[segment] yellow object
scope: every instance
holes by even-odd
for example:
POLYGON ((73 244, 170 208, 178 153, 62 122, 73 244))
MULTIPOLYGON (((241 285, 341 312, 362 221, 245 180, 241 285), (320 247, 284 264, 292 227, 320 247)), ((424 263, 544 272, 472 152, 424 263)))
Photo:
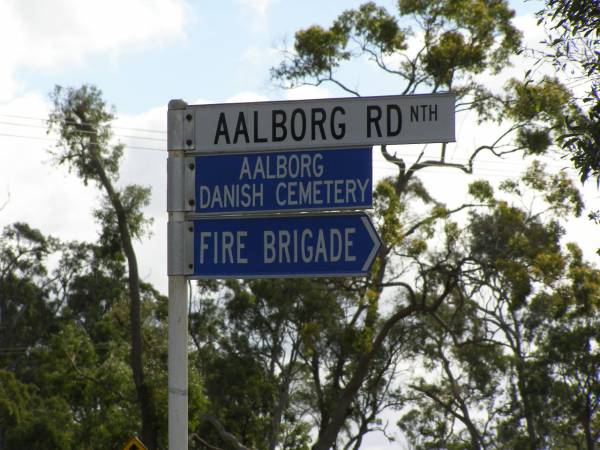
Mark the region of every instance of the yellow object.
POLYGON ((126 443, 122 450, 147 450, 147 448, 137 437, 133 437, 126 443))

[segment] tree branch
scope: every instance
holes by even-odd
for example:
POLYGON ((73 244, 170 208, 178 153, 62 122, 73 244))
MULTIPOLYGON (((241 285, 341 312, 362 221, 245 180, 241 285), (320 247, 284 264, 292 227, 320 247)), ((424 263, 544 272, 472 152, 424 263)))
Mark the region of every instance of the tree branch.
POLYGON ((190 440, 195 439, 199 441, 202 445, 206 447, 210 450, 224 450, 220 448, 212 445, 207 442, 200 437, 197 433, 191 433, 189 437, 190 437, 190 440))
POLYGON ((212 424, 215 428, 222 439, 230 444, 237 450, 252 450, 240 443, 234 435, 226 431, 224 427, 218 420, 215 416, 208 414, 203 414, 202 418, 212 424))

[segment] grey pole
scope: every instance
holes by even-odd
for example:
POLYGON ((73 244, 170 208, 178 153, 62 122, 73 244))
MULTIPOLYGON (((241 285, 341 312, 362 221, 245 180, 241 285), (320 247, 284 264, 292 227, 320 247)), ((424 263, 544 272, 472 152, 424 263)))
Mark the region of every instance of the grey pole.
POLYGON ((168 450, 188 450, 188 309, 187 300, 188 292, 185 267, 186 235, 184 186, 185 169, 184 136, 186 103, 180 100, 169 101, 168 119, 167 206, 169 216, 168 229, 168 292, 169 298, 168 315, 168 450))

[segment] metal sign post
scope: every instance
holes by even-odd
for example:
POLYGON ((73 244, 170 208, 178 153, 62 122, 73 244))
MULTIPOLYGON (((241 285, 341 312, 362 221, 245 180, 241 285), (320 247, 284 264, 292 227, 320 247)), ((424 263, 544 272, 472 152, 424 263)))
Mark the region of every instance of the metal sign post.
POLYGON ((168 164, 167 207, 169 215, 168 230, 168 293, 169 297, 168 312, 168 449, 173 450, 188 450, 188 310, 187 299, 188 295, 187 282, 182 265, 184 261, 183 255, 184 251, 182 238, 185 221, 184 190, 184 172, 185 155, 183 147, 184 142, 182 132, 184 128, 186 102, 176 100, 169 102, 168 119, 168 164))

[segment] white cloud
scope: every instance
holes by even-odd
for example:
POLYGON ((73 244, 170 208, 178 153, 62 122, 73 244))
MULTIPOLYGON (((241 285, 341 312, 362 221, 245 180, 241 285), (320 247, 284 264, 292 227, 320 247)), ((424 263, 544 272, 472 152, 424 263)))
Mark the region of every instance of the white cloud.
POLYGON ((267 16, 269 8, 273 2, 273 0, 237 0, 238 4, 239 4, 247 9, 251 16, 250 22, 251 28, 255 31, 263 31, 266 26, 267 22, 267 16))
POLYGON ((265 17, 268 9, 271 3, 271 0, 237 0, 240 4, 252 10, 256 14, 261 17, 265 17))
POLYGON ((51 234, 66 240, 94 240, 96 227, 92 215, 92 210, 97 203, 98 193, 92 185, 86 187, 73 175, 69 175, 66 168, 54 166, 47 151, 53 147, 53 139, 46 134, 44 117, 47 117, 48 105, 43 97, 35 94, 28 94, 6 104, 0 106, 0 132, 1 136, 0 167, 0 205, 4 203, 9 195, 8 202, 0 212, 0 228, 17 221, 27 222, 32 226, 40 229, 46 234, 51 234))
POLYGON ((328 98, 332 97, 331 93, 325 88, 316 86, 305 85, 290 89, 289 89, 284 92, 285 100, 292 100, 313 99, 328 98))
POLYGON ((266 97, 257 93, 248 91, 246 92, 242 92, 230 97, 226 101, 226 103, 233 103, 250 102, 255 102, 266 101, 270 100, 266 97))
POLYGON ((4 0, 0 5, 0 53, 4 60, 0 68, 0 101, 15 97, 18 84, 13 77, 19 66, 46 70, 70 64, 80 64, 89 54, 102 53, 118 56, 125 51, 159 45, 183 37, 183 28, 188 17, 186 0, 101 0, 86 1, 74 0, 4 0))

